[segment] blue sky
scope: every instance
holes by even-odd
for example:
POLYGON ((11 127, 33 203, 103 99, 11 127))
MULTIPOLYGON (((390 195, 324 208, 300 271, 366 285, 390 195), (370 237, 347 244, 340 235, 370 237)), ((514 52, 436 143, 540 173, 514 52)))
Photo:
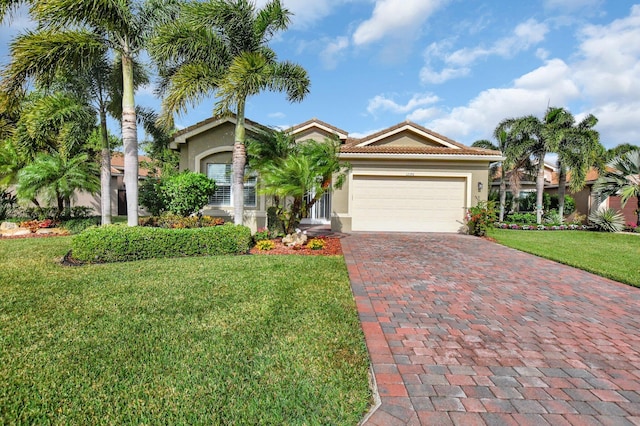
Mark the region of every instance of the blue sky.
MULTIPOLYGON (((354 137, 363 136, 409 119, 467 145, 480 138, 490 138, 492 130, 504 118, 531 114, 542 116, 548 105, 568 108, 579 118, 588 113, 596 115, 602 143, 608 148, 624 142, 640 144, 640 3, 626 0, 545 0, 519 1, 484 0, 282 0, 294 14, 290 28, 271 42, 280 59, 297 62, 308 70, 312 83, 310 95, 301 103, 289 104, 283 95, 268 93, 249 99, 246 117, 270 126, 287 127, 315 117, 347 131, 354 137)), ((28 20, 18 13, 11 24, 0 27, 0 62, 6 63, 9 39, 28 25, 28 20)), ((208 99, 175 119, 178 127, 185 127, 211 116, 215 99, 208 99)), ((154 97, 152 86, 138 91, 138 104, 159 108, 159 100, 154 97)), ((263 5, 267 0, 258 0, 257 5, 263 5)))

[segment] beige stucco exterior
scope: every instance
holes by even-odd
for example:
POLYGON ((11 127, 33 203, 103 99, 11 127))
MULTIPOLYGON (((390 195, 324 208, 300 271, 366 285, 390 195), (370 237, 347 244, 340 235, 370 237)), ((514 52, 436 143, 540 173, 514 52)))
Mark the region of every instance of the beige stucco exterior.
MULTIPOLYGON (((314 119, 296 126, 289 130, 297 141, 309 140, 323 141, 330 137, 337 137, 344 146, 340 158, 352 165, 343 188, 334 190, 331 197, 330 221, 333 231, 353 232, 354 180, 364 176, 375 176, 383 182, 403 177, 409 184, 413 183, 410 178, 422 179, 428 185, 449 182, 455 190, 455 211, 459 210, 448 224, 447 231, 452 233, 452 225, 459 223, 462 227, 463 210, 486 198, 489 190, 489 163, 501 159, 501 153, 467 147, 412 123, 406 122, 362 139, 349 139, 347 133, 328 124, 314 119), (478 183, 482 183, 483 190, 478 190, 478 183)), ((206 173, 208 163, 231 164, 231 154, 233 145, 235 121, 233 117, 218 119, 210 119, 179 132, 170 146, 180 152, 180 169, 206 173)), ((245 206, 245 224, 255 232, 258 228, 266 226, 267 199, 263 196, 258 196, 257 205, 253 207, 245 206)), ((231 220, 233 215, 232 208, 207 206, 203 213, 231 220)), ((250 122, 247 127, 248 135, 259 127, 256 123, 250 122)), ((361 210, 360 215, 367 214, 361 210)))
POLYGON ((428 177, 453 177, 465 179, 466 185, 464 207, 469 207, 475 205, 480 201, 486 201, 488 193, 489 170, 486 161, 446 161, 434 159, 426 159, 422 158, 397 160, 392 158, 370 159, 361 159, 345 157, 343 158, 351 163, 352 169, 346 182, 342 189, 335 191, 332 198, 332 230, 346 232, 352 232, 352 219, 350 190, 354 177, 359 175, 399 177, 403 176, 428 177), (478 192, 478 185, 481 181, 483 189, 478 192))

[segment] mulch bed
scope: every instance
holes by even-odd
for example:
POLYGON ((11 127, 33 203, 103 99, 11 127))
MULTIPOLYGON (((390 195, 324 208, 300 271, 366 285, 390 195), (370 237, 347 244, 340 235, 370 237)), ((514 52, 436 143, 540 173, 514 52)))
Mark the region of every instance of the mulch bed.
POLYGON ((326 256, 341 255, 343 254, 339 238, 331 237, 316 237, 325 241, 325 248, 318 250, 313 250, 309 249, 305 246, 293 248, 284 246, 280 239, 271 240, 275 242, 275 248, 267 251, 263 250, 258 250, 255 246, 250 250, 250 254, 257 255, 322 255, 326 256))
POLYGON ((66 233, 58 233, 46 234, 42 234, 30 233, 32 234, 18 235, 0 235, 0 239, 4 240, 13 239, 37 238, 58 237, 63 236, 67 236, 70 234, 66 233))

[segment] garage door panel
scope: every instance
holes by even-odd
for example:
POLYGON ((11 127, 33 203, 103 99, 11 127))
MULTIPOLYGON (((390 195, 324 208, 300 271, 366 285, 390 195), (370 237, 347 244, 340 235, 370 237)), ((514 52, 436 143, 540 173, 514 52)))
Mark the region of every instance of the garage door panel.
POLYGON ((353 181, 352 194, 352 227, 354 231, 449 232, 457 232, 463 219, 466 194, 466 178, 434 177, 356 176, 353 181))

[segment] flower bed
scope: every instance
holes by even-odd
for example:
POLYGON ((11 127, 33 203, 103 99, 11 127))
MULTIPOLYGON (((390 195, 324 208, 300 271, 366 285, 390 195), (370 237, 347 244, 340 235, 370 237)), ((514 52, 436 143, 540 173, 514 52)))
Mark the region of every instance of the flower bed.
POLYGON ((308 248, 306 244, 304 246, 288 247, 283 244, 280 238, 271 240, 274 244, 274 248, 270 250, 260 250, 257 246, 250 249, 250 254, 263 255, 322 255, 327 256, 338 255, 342 255, 340 239, 335 237, 314 237, 325 242, 323 249, 314 249, 308 248))
POLYGON ((549 230, 553 231, 570 230, 587 230, 591 229, 589 226, 585 225, 570 224, 556 225, 527 225, 500 223, 495 223, 493 227, 500 229, 523 230, 549 230))

